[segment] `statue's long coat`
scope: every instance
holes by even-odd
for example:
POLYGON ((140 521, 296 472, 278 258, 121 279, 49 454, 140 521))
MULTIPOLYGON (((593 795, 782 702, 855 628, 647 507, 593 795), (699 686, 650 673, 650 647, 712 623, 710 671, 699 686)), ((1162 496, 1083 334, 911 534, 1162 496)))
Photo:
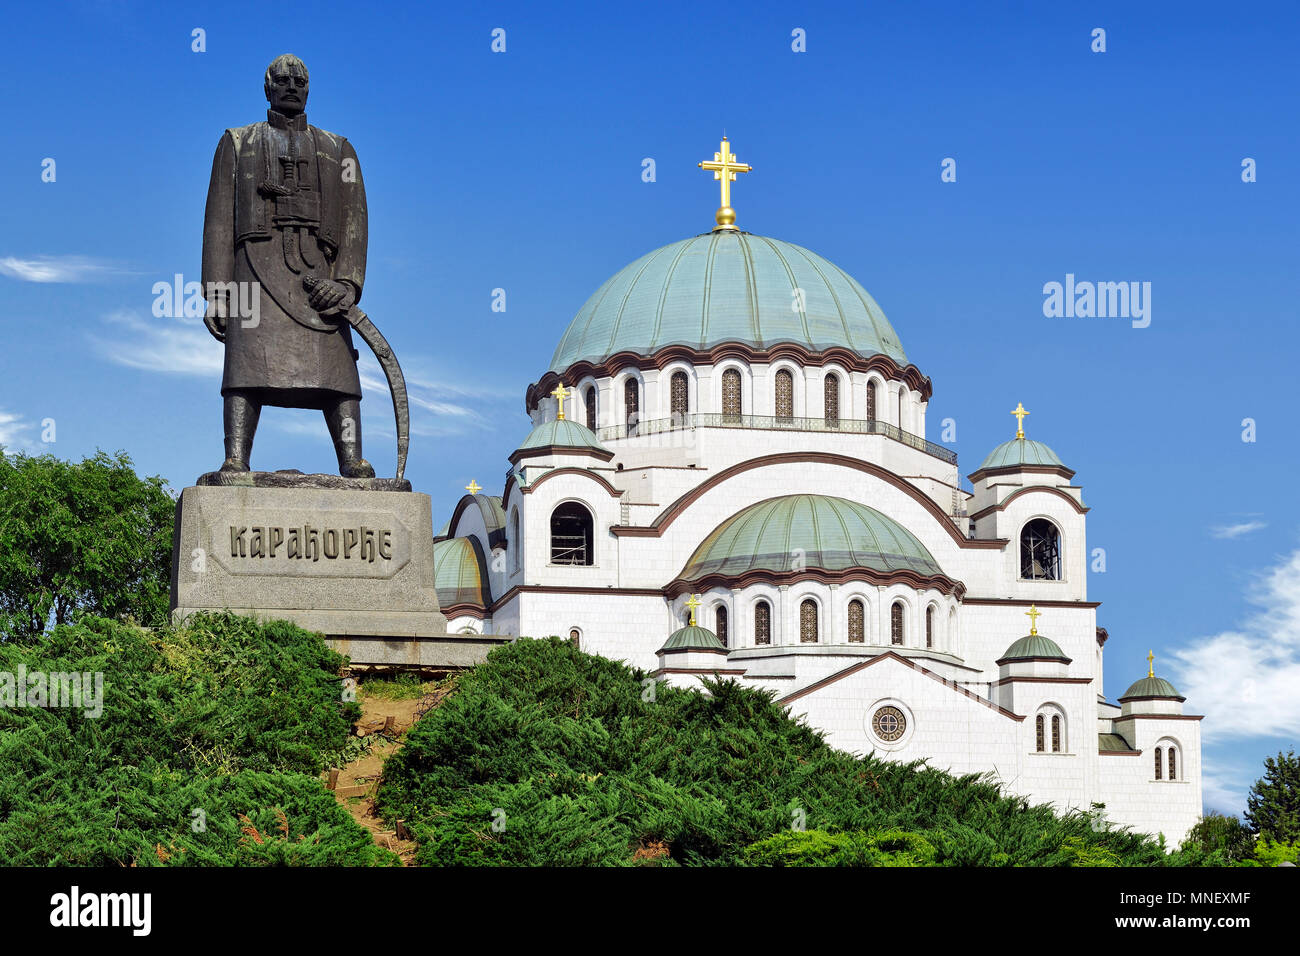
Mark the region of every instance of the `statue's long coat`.
POLYGON ((314 407, 331 398, 360 397, 360 386, 350 328, 345 321, 323 320, 309 304, 302 280, 305 274, 350 283, 359 299, 364 284, 367 240, 367 213, 364 187, 356 154, 347 139, 307 124, 303 115, 290 119, 269 110, 267 121, 225 131, 214 158, 204 224, 202 279, 205 291, 214 283, 259 283, 260 315, 256 325, 233 314, 226 320, 223 395, 235 389, 257 389, 265 403, 314 407))

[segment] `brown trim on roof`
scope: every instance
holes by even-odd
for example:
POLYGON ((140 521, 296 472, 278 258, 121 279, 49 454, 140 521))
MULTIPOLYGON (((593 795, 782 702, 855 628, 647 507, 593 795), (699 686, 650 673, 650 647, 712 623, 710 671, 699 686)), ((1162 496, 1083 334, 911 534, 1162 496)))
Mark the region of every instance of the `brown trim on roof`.
POLYGON ((928 402, 932 395, 932 381, 914 365, 902 366, 888 356, 878 353, 866 356, 842 346, 833 346, 817 353, 797 343, 782 342, 762 350, 741 342, 722 342, 706 350, 679 344, 664 346, 648 356, 625 350, 609 356, 598 363, 583 360, 572 364, 561 373, 549 370, 535 383, 529 386, 526 393, 526 411, 534 408, 561 380, 573 384, 588 376, 596 378, 615 377, 623 368, 634 367, 639 370, 662 369, 674 362, 684 361, 692 365, 716 365, 725 359, 738 358, 750 364, 769 364, 780 359, 793 359, 798 365, 823 367, 834 362, 849 371, 863 372, 876 371, 889 380, 905 382, 909 388, 921 392, 922 400, 928 402))
POLYGON ((1109 719, 1116 721, 1138 719, 1192 720, 1197 721, 1202 720, 1204 715, 1153 714, 1131 714, 1127 715, 1120 715, 1109 719))
POLYGON ((1099 756, 1140 756, 1143 751, 1139 750, 1118 751, 1110 750, 1099 750, 1098 751, 1099 756))
POLYGON ((538 487, 557 475, 568 474, 575 474, 588 477, 602 485, 611 497, 619 498, 623 495, 624 491, 615 489, 610 482, 598 474, 586 469, 570 466, 566 466, 549 470, 526 486, 521 488, 521 492, 526 495, 534 492, 538 487))
POLYGON ((994 477, 1021 473, 1040 474, 1054 474, 1063 477, 1067 480, 1071 480, 1077 472, 1063 466, 1049 465, 1026 465, 999 466, 992 468, 981 468, 967 476, 973 483, 987 477, 994 477))
POLYGON ((743 670, 727 669, 693 668, 659 668, 649 673, 653 677, 665 674, 689 674, 704 675, 717 674, 743 676, 747 673, 743 670))
POLYGON ((951 681, 893 652, 889 651, 872 659, 851 665, 831 675, 777 700, 779 704, 788 704, 875 664, 888 659, 893 659, 948 687, 956 692, 1009 718, 1021 722, 1025 720, 1024 716, 1018 715, 975 694, 961 687, 957 686, 951 681))
POLYGON ((1144 696, 1131 696, 1118 697, 1117 700, 1121 704, 1126 701, 1174 700, 1181 703, 1185 702, 1186 698, 1182 696, 1152 695, 1144 696))
POLYGON ((520 460, 531 457, 539 457, 547 455, 583 455, 608 462, 614 457, 614 453, 607 450, 593 448, 585 446, 548 445, 524 449, 518 449, 511 454, 508 459, 512 465, 517 465, 520 460))
POLYGON ((921 504, 949 534, 959 547, 971 549, 1003 550, 1009 542, 1004 539, 968 539, 957 529, 952 520, 934 501, 896 474, 869 462, 843 455, 814 452, 791 452, 766 455, 735 464, 715 474, 677 499, 649 526, 614 525, 610 530, 617 536, 648 537, 661 537, 666 529, 691 505, 708 491, 737 475, 753 469, 783 464, 824 463, 848 468, 868 474, 896 487, 921 504))
POLYGON ((984 605, 1031 606, 1031 605, 1066 608, 1095 608, 1100 606, 1101 602, 1092 602, 1036 599, 967 597, 963 602, 966 605, 984 605))
POLYGON ((1072 659, 1067 657, 1048 657, 1037 656, 1033 657, 1017 657, 1013 658, 1005 657, 998 659, 994 663, 998 666, 1009 663, 1038 662, 1068 664, 1072 663, 1072 659))
POLYGON ((977 521, 981 518, 989 514, 1005 510, 1011 501, 1024 494, 1032 492, 1046 492, 1057 495, 1071 504, 1079 514, 1086 514, 1091 508, 1082 505, 1072 496, 1055 486, 1039 485, 1032 485, 1023 487, 1012 493, 997 504, 988 506, 969 516, 971 520, 977 521))
POLYGON ((448 618, 463 616, 473 617, 482 620, 487 616, 483 605, 465 602, 440 606, 439 611, 448 618))
POLYGON ((658 655, 664 655, 690 653, 706 653, 719 654, 726 656, 729 651, 725 648, 675 648, 669 649, 661 648, 655 653, 658 655))
POLYGON ((744 588, 757 583, 780 585, 812 580, 827 584, 842 584, 863 580, 875 585, 907 584, 918 590, 933 588, 946 595, 955 595, 959 601, 966 590, 964 583, 950 578, 946 575, 922 575, 909 569, 901 569, 886 573, 863 567, 835 571, 813 568, 796 571, 776 572, 764 569, 750 570, 738 575, 713 573, 696 578, 688 579, 678 576, 664 587, 665 596, 672 598, 689 591, 704 591, 713 587, 744 588))
POLYGON ((991 686, 998 686, 1005 684, 1022 682, 1031 683, 1089 684, 1093 682, 1093 678, 1049 677, 1015 676, 1011 676, 991 682, 991 686))

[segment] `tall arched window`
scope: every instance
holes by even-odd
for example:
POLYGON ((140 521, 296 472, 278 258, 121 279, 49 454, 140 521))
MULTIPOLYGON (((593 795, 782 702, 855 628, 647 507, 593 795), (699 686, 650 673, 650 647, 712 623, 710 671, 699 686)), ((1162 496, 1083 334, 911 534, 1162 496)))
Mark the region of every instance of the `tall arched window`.
POLYGON ((775 417, 780 420, 793 420, 794 406, 794 397, 793 376, 789 370, 783 369, 777 371, 775 378, 775 417))
POLYGON ((818 605, 813 599, 805 599, 800 606, 800 643, 818 643, 818 605))
POLYGON ((742 384, 740 372, 732 367, 724 371, 722 378, 722 412, 725 423, 739 423, 742 412, 742 384))
POLYGON ((1154 753, 1154 779, 1158 781, 1163 779, 1163 757, 1162 748, 1156 747, 1154 753))
POLYGON ((925 622, 926 648, 933 648, 934 644, 934 626, 935 610, 933 605, 926 608, 925 622))
POLYGON ((689 412, 689 398, 688 379, 685 371, 677 371, 671 375, 670 386, 671 418, 678 423, 682 423, 689 412))
POLYGON ((769 645, 771 641, 771 608, 767 601, 760 600, 754 606, 754 645, 769 645))
POLYGON ((1036 752, 1045 752, 1045 718, 1043 714, 1038 714, 1035 721, 1036 735, 1036 752))
POLYGON ((1061 719, 1059 715, 1053 715, 1051 720, 1052 734, 1052 752, 1061 752, 1062 748, 1061 719))
POLYGON ((891 643, 894 645, 902 645, 904 642, 904 607, 902 602, 895 602, 891 608, 891 643))
POLYGON ((634 436, 637 432, 637 424, 639 420, 640 396, 639 381, 634 377, 629 376, 625 381, 624 388, 625 420, 628 436, 634 436))
POLYGON ((590 511, 579 502, 564 502, 552 512, 550 523, 551 537, 551 563, 556 564, 589 566, 593 564, 593 519, 590 511))
POLYGON ((1167 751, 1168 771, 1168 779, 1172 781, 1177 779, 1176 752, 1176 747, 1170 746, 1167 751))
POLYGON ((826 425, 830 428, 838 428, 840 416, 839 387, 839 378, 836 374, 827 375, 824 382, 824 412, 826 425))
POLYGON ((877 399, 877 384, 873 381, 868 381, 866 392, 866 420, 873 423, 876 419, 877 399))
POLYGON ((597 426, 597 395, 595 386, 591 386, 586 389, 584 396, 586 420, 586 427, 594 432, 597 426))
POLYGON ((509 544, 511 551, 511 558, 512 570, 517 571, 520 567, 523 548, 520 532, 520 524, 518 511, 513 509, 511 519, 511 530, 509 544))
POLYGON ((863 602, 858 599, 852 599, 848 606, 848 641, 852 643, 865 643, 865 610, 863 602))
POLYGON ((900 430, 905 431, 907 430, 905 422, 905 395, 906 389, 900 385, 898 393, 898 406, 897 410, 898 418, 898 426, 900 430))
POLYGON ((1038 518, 1030 521, 1023 527, 1020 538, 1021 578, 1029 580, 1061 580, 1060 552, 1060 535, 1055 525, 1046 519, 1038 518))
POLYGON ((729 622, 727 609, 725 605, 718 605, 715 615, 715 633, 724 648, 729 646, 729 622))
POLYGON ((572 646, 576 649, 581 649, 581 636, 580 631, 576 628, 572 628, 569 633, 569 639, 572 646))

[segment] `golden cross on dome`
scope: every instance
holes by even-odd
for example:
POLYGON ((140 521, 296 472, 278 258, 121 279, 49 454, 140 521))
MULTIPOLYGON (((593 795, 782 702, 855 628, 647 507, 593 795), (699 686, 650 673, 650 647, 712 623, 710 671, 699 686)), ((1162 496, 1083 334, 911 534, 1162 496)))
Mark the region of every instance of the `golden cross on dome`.
POLYGON ((685 606, 689 609, 690 615, 689 626, 693 627, 697 626, 696 615, 696 609, 700 607, 702 603, 699 599, 697 595, 691 595, 685 606))
POLYGON ((1042 612, 1038 612, 1036 606, 1032 605, 1029 611, 1024 613, 1031 618, 1031 627, 1030 636, 1037 636, 1036 623, 1038 617, 1042 616, 1042 612))
POLYGON ((720 145, 720 151, 716 152, 713 161, 700 161, 699 166, 714 173, 714 179, 721 182, 721 205, 715 216, 717 223, 713 231, 726 230, 735 230, 735 211, 731 208, 730 195, 730 183, 736 180, 736 173, 752 171, 752 166, 742 163, 731 153, 728 139, 724 135, 720 145))
POLYGON ((477 484, 476 480, 472 479, 469 485, 465 486, 465 490, 469 491, 473 495, 477 495, 480 490, 483 488, 477 484))
POLYGON ((1024 409, 1022 403, 1018 403, 1017 408, 1010 413, 1017 418, 1017 431, 1016 438, 1022 440, 1026 437, 1023 428, 1023 418, 1031 414, 1024 409))
POLYGON ((1148 657, 1148 662, 1149 666, 1148 677, 1150 678, 1154 678, 1153 663, 1154 656, 1153 651, 1149 650, 1148 657))
POLYGON ((557 399, 558 409, 557 420, 565 420, 565 415, 564 406, 567 395, 567 390, 561 381, 550 394, 557 399))

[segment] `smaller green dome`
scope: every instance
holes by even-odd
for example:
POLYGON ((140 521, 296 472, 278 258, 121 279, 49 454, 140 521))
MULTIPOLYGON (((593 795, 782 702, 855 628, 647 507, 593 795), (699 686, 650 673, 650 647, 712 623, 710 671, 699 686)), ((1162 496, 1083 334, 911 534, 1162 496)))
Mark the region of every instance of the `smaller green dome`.
POLYGON ((710 630, 704 627, 688 625, 679 629, 672 634, 660 651, 683 650, 696 650, 725 651, 726 649, 718 637, 710 630))
POLYGON ((476 539, 469 537, 456 537, 434 542, 434 582, 439 605, 445 607, 461 604, 468 604, 485 607, 491 604, 489 581, 485 558, 476 539))
POLYGON ((515 453, 559 447, 589 450, 604 457, 612 458, 613 454, 602 445, 591 430, 579 423, 568 419, 557 419, 536 425, 515 453))
POLYGON ((1020 638, 1011 645, 997 663, 1029 659, 1041 659, 1058 660, 1068 664, 1070 660, 1056 642, 1040 634, 1032 634, 1020 638))
POLYGON ((1134 683, 1128 689, 1118 700, 1122 701, 1129 698, 1169 698, 1181 701, 1185 699, 1168 680, 1159 677, 1149 676, 1141 679, 1134 683))
POLYGON ((1044 443, 1028 439, 1013 439, 999 445, 990 453, 976 471, 994 468, 1012 468, 1025 465, 1052 466, 1063 468, 1067 467, 1053 450, 1044 443))

